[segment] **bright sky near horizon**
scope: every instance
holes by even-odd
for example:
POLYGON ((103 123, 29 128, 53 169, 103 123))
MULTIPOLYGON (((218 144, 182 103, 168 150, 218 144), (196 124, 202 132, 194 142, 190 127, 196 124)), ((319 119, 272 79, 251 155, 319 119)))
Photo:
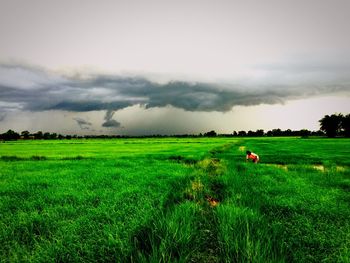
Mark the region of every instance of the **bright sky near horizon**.
POLYGON ((17 0, 0 0, 0 133, 9 129, 81 134, 174 134, 206 132, 213 129, 222 133, 229 133, 235 130, 248 130, 281 128, 318 130, 318 120, 326 114, 350 112, 350 0, 265 0, 230 1, 190 0, 185 1, 97 0, 50 1, 40 0, 21 1, 17 0))

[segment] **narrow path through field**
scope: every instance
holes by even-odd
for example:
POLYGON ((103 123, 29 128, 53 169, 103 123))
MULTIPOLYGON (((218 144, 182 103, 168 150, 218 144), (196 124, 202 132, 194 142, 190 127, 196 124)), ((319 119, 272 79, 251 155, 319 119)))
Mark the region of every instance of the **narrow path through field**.
POLYGON ((222 193, 224 189, 224 185, 220 179, 220 177, 227 169, 224 161, 217 157, 218 154, 229 151, 233 146, 233 144, 226 144, 210 151, 210 156, 200 161, 196 165, 196 167, 198 174, 192 182, 191 181, 192 186, 197 186, 199 181, 201 186, 192 188, 196 196, 199 196, 198 200, 195 200, 197 204, 200 204, 203 211, 200 227, 200 232, 201 230, 203 240, 202 245, 196 253, 190 258, 190 262, 220 262, 220 247, 218 239, 218 222, 215 209, 220 203, 224 197, 222 193), (199 195, 198 192, 202 192, 199 195))
POLYGON ((162 211, 155 215, 153 220, 140 230, 134 235, 135 253, 132 255, 133 261, 151 261, 155 259, 160 262, 220 262, 220 247, 218 239, 218 222, 215 210, 224 197, 223 192, 224 185, 220 177, 227 170, 225 162, 217 157, 218 154, 229 151, 234 144, 226 144, 222 146, 212 149, 205 158, 199 161, 189 160, 180 156, 171 156, 169 160, 178 162, 193 168, 193 173, 189 175, 187 181, 177 182, 169 196, 162 211))

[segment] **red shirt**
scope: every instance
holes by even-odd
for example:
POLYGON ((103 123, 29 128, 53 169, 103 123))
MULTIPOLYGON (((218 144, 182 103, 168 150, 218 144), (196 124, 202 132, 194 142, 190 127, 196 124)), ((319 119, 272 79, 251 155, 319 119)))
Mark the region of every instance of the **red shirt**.
POLYGON ((247 159, 251 159, 255 161, 256 160, 258 159, 258 155, 257 155, 253 153, 249 154, 251 155, 247 155, 247 159))

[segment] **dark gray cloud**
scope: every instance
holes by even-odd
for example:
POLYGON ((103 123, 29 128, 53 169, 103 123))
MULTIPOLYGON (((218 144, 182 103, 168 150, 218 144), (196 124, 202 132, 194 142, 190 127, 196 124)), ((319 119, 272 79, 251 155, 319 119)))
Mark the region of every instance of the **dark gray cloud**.
POLYGON ((117 121, 113 119, 112 119, 115 112, 114 110, 108 110, 105 115, 104 120, 105 118, 105 122, 102 125, 102 127, 104 127, 113 128, 111 127, 117 128, 121 126, 121 124, 117 121))
MULTIPOLYGON (((44 69, 17 65, 0 65, 0 110, 5 111, 9 108, 30 111, 62 110, 76 112, 98 111, 107 110, 103 127, 119 127, 120 123, 112 119, 114 112, 135 105, 140 105, 146 108, 163 107, 170 105, 188 111, 198 111, 207 112, 214 111, 225 112, 231 110, 235 106, 242 105, 246 106, 264 104, 273 104, 282 103, 288 100, 315 96, 325 94, 331 94, 343 92, 348 94, 350 85, 350 78, 344 79, 342 70, 342 78, 336 79, 336 74, 328 81, 324 80, 320 81, 316 80, 304 82, 291 78, 283 84, 280 80, 275 83, 271 80, 264 82, 264 79, 247 84, 231 84, 171 81, 164 84, 160 84, 141 77, 126 77, 111 75, 89 75, 85 77, 65 76, 48 72, 44 69)), ((82 120, 76 120, 79 126, 82 120)))
POLYGON ((116 128, 121 126, 121 124, 117 121, 112 119, 112 120, 105 121, 102 125, 104 127, 110 128, 112 127, 116 128))
POLYGON ((88 121, 78 117, 76 117, 72 119, 75 120, 79 126, 82 130, 89 130, 92 125, 92 123, 88 121))
POLYGON ((105 115, 105 120, 108 121, 112 119, 115 112, 116 111, 108 110, 105 115))

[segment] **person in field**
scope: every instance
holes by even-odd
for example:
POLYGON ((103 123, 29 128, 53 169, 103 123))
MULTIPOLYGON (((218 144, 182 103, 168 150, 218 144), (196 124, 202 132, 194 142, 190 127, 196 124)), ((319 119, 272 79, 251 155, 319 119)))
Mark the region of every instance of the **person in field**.
POLYGON ((252 160, 254 164, 255 163, 258 163, 259 161, 259 156, 256 154, 250 151, 246 151, 246 159, 247 161, 252 160))

